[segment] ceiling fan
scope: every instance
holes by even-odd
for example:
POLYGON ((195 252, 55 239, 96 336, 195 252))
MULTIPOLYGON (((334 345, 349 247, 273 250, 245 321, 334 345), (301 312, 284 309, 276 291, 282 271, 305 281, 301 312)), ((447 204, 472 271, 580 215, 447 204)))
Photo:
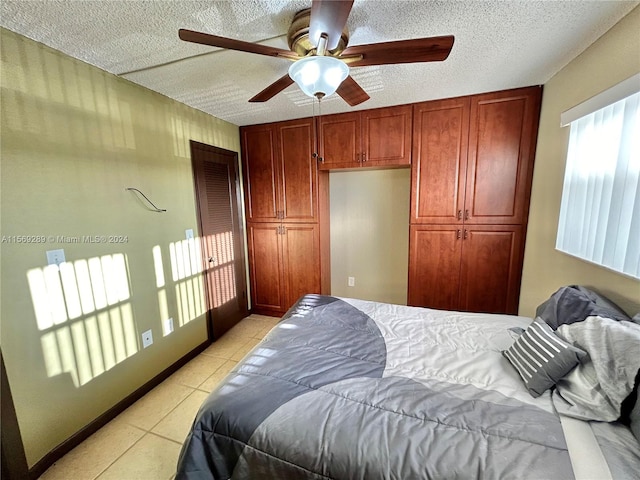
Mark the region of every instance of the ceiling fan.
POLYGON ((286 50, 185 29, 179 29, 179 38, 185 41, 239 51, 282 58, 293 62, 288 73, 251 98, 248 102, 265 102, 295 82, 308 95, 320 99, 335 92, 351 106, 357 105, 371 98, 349 74, 349 67, 358 67, 391 64, 442 61, 448 57, 454 42, 454 37, 450 35, 352 46, 348 46, 349 36, 346 25, 354 0, 313 0, 311 8, 300 11, 294 17, 287 34, 290 50, 286 50))

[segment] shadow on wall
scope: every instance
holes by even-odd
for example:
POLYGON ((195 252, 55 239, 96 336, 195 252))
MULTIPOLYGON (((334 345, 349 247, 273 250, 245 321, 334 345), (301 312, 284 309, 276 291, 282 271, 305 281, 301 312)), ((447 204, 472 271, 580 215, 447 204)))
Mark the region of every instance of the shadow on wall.
MULTIPOLYGON (((140 331, 132 305, 132 292, 127 254, 122 252, 32 269, 26 272, 38 329, 41 333, 40 340, 48 378, 68 373, 77 388, 83 385, 139 352, 142 348, 140 331)), ((167 286, 162 249, 158 244, 151 251, 154 265, 158 300, 159 316, 150 328, 160 327, 164 337, 174 332, 172 317, 178 317, 178 329, 202 315, 206 312, 205 289, 202 279, 203 267, 202 242, 197 238, 173 242, 167 246, 172 281, 167 286)), ((209 306, 218 307, 236 298, 232 232, 226 232, 205 238, 214 262, 207 261, 207 271, 211 286, 209 306)))

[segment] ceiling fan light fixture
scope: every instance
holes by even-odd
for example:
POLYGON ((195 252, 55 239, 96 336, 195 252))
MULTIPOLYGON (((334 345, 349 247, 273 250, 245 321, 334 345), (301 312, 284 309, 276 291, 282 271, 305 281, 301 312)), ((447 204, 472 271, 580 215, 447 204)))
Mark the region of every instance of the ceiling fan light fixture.
POLYGON ((305 94, 311 97, 321 98, 333 94, 349 74, 349 67, 342 61, 336 58, 328 56, 311 56, 299 60, 292 64, 289 69, 289 75, 298 85, 305 94))

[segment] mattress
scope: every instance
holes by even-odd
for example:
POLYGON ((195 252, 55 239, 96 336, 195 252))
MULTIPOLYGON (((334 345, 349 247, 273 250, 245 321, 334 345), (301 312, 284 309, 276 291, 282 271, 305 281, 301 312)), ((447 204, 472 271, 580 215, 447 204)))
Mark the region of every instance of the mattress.
MULTIPOLYGON (((562 423, 548 391, 532 398, 516 371, 502 353, 533 320, 525 317, 442 311, 309 294, 299 300, 268 335, 241 361, 202 405, 180 453, 176 479, 466 479, 512 479, 576 478, 562 423)), ((615 478, 631 478, 640 469, 639 446, 626 426, 604 424, 590 438, 615 478)), ((572 453, 580 450, 581 438, 574 438, 572 453)), ((590 422, 582 422, 592 432, 590 422)))

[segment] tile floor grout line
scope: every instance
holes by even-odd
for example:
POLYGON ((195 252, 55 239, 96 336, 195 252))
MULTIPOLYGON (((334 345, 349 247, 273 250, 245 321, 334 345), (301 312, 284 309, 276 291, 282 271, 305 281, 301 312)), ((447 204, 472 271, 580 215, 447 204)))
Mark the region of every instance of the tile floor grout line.
POLYGON ((98 480, 100 476, 101 476, 112 466, 122 457, 138 443, 150 432, 141 429, 144 433, 142 435, 118 456, 105 468, 95 476, 92 480, 98 480))
MULTIPOLYGON (((181 446, 184 444, 184 440, 181 442, 179 442, 171 438, 164 435, 160 434, 156 432, 148 432, 151 434, 156 436, 157 437, 164 439, 181 446)), ((185 439, 186 441, 186 436, 185 439)))

